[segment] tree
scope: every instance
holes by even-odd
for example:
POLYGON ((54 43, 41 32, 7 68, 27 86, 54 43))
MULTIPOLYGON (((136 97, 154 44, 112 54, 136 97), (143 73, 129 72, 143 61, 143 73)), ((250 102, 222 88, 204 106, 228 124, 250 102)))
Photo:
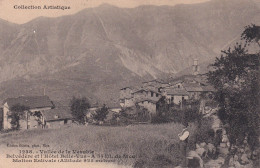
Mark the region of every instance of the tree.
MULTIPOLYGON (((208 81, 216 88, 215 97, 216 100, 219 104, 219 109, 218 113, 219 117, 226 126, 227 128, 227 132, 231 145, 240 145, 246 137, 248 139, 248 143, 252 150, 257 147, 259 132, 259 94, 259 82, 258 84, 259 71, 260 53, 249 54, 246 49, 246 45, 236 44, 233 49, 229 48, 228 50, 222 51, 222 54, 220 58, 216 58, 215 62, 212 64, 213 70, 208 72, 208 81)), ((255 26, 248 26, 241 36, 242 38, 247 40, 247 42, 252 42, 252 40, 259 40, 259 34, 250 34, 253 32, 259 33, 259 28, 255 26), (255 31, 256 28, 258 31, 255 31)))
POLYGON ((102 121, 102 122, 106 119, 108 112, 109 114, 108 106, 107 108, 105 104, 104 103, 103 107, 97 110, 96 113, 95 112, 92 116, 94 120, 98 121, 102 121))
POLYGON ((260 47, 259 39, 260 41, 260 26, 255 26, 257 25, 253 24, 249 26, 246 26, 244 31, 243 32, 241 36, 241 39, 247 40, 245 41, 248 43, 256 42, 260 47))
POLYGON ((156 104, 156 115, 154 116, 152 116, 152 123, 164 123, 172 121, 170 119, 170 106, 167 102, 167 100, 165 96, 162 96, 158 101, 156 104))
POLYGON ((25 119, 28 123, 28 115, 29 107, 23 105, 17 104, 15 105, 14 105, 10 108, 11 114, 9 116, 11 119, 11 124, 13 129, 19 130, 20 128, 20 121, 21 119, 25 119))
POLYGON ((137 117, 137 121, 142 122, 146 122, 150 120, 151 118, 151 117, 150 113, 148 109, 137 104, 136 105, 136 111, 137 117))
POLYGON ((156 107, 158 116, 167 116, 167 115, 169 112, 169 103, 168 105, 167 100, 165 96, 162 96, 158 101, 156 104, 156 107))
POLYGON ((81 124, 84 124, 85 122, 87 110, 90 108, 90 105, 86 97, 80 98, 76 98, 74 96, 70 102, 70 107, 72 115, 75 119, 77 121, 81 124))
POLYGON ((185 100, 185 106, 181 112, 183 115, 182 121, 181 121, 184 126, 188 126, 188 123, 191 122, 198 122, 200 128, 201 126, 202 114, 200 114, 199 107, 199 105, 200 101, 196 100, 192 100, 194 101, 186 102, 185 100))

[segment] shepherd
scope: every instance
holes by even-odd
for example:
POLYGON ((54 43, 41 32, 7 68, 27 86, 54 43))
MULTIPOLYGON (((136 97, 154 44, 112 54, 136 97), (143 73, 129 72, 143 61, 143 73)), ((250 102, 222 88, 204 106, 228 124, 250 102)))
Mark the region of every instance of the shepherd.
POLYGON ((180 141, 181 153, 184 159, 183 160, 181 166, 183 167, 187 167, 186 156, 187 151, 187 147, 189 135, 189 130, 188 132, 187 128, 188 127, 184 128, 180 134, 178 134, 180 141))

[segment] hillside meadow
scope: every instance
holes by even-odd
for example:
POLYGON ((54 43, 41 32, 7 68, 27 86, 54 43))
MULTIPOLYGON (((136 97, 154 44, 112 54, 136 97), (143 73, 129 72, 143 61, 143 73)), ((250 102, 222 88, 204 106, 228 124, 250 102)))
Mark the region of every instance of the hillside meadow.
MULTIPOLYGON (((150 167, 172 167, 178 165, 182 158, 181 158, 180 154, 178 133, 182 132, 183 126, 182 124, 168 123, 170 124, 152 125, 132 125, 124 127, 114 127, 96 126, 92 125, 84 126, 73 125, 57 129, 29 130, 5 133, 0 134, 0 145, 1 151, 9 151, 13 149, 7 146, 7 144, 27 144, 31 145, 36 144, 46 144, 50 146, 48 149, 59 150, 59 149, 66 150, 93 150, 97 154, 110 154, 113 156, 118 155, 122 156, 127 155, 132 157, 127 159, 124 158, 116 159, 116 164, 126 167, 132 167, 133 165, 144 164, 150 167)), ((195 129, 195 126, 191 126, 188 128, 191 133, 191 137, 195 129)), ((74 163, 72 167, 77 167, 74 163)), ((68 166, 67 164, 61 167, 68 166)), ((116 165, 111 166, 116 168, 116 165)), ((94 165, 90 167, 95 167, 94 165)))

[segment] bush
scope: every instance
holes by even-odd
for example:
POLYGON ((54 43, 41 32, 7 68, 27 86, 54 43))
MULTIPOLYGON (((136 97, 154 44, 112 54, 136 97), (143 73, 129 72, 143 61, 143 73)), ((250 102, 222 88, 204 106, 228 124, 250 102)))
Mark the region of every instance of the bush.
POLYGON ((160 98, 156 104, 156 106, 157 112, 155 116, 152 116, 152 118, 151 122, 154 123, 166 123, 171 121, 170 118, 170 106, 167 102, 167 100, 165 96, 164 96, 160 98))
POLYGON ((108 107, 106 107, 105 103, 102 108, 97 110, 96 113, 92 114, 92 117, 94 120, 103 122, 106 118, 109 112, 108 107))
POLYGON ((203 142, 210 143, 214 143, 214 138, 215 134, 213 129, 211 128, 213 120, 211 119, 213 118, 202 118, 201 123, 201 124, 200 128, 198 124, 196 127, 196 129, 194 129, 192 134, 189 138, 188 144, 189 148, 189 149, 194 150, 196 149, 196 144, 202 143, 203 142))
POLYGON ((183 122, 184 115, 183 110, 177 109, 172 108, 171 111, 171 118, 174 122, 181 123, 183 122))
POLYGON ((174 107, 170 109, 170 117, 172 121, 179 123, 181 123, 186 126, 189 124, 187 123, 196 122, 200 122, 202 116, 199 112, 199 103, 197 101, 190 104, 186 104, 184 108, 183 109, 175 108, 174 107))
POLYGON ((84 124, 86 120, 86 114, 89 107, 90 109, 90 104, 88 100, 86 100, 88 99, 84 97, 82 98, 76 98, 74 96, 70 102, 70 107, 72 115, 75 119, 75 120, 81 124, 84 124))
POLYGON ((153 115, 151 121, 151 123, 156 124, 168 123, 172 121, 169 117, 161 116, 157 115, 153 115))
POLYGON ((148 109, 145 108, 138 105, 136 106, 137 120, 139 122, 147 122, 151 120, 150 114, 148 110, 148 109))
POLYGON ((201 143, 204 142, 209 143, 213 143, 214 141, 214 135, 215 135, 214 131, 211 127, 213 122, 213 119, 211 118, 204 118, 201 120, 201 124, 196 131, 196 139, 197 143, 201 143))
POLYGON ((11 114, 7 117, 11 118, 11 123, 12 129, 17 130, 21 129, 20 128, 20 120, 23 119, 27 120, 28 123, 28 118, 26 118, 26 110, 27 112, 27 116, 29 113, 29 107, 19 104, 15 104, 17 105, 13 105, 10 110, 11 110, 11 114))

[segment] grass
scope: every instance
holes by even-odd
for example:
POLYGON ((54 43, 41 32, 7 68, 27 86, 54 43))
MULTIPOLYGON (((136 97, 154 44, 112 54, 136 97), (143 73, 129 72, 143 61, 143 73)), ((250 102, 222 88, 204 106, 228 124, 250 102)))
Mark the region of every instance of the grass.
MULTIPOLYGON (((7 143, 12 144, 48 144, 52 149, 59 150, 59 149, 66 150, 92 150, 98 153, 117 155, 122 155, 126 154, 134 156, 136 157, 132 159, 119 159, 117 160, 119 164, 130 165, 141 162, 151 167, 157 167, 158 165, 162 165, 171 167, 174 165, 178 165, 181 160, 179 149, 179 140, 178 135, 184 127, 180 124, 168 123, 170 124, 150 125, 136 125, 124 127, 113 127, 95 126, 91 125, 87 126, 78 126, 74 125, 69 127, 65 127, 58 129, 32 130, 28 130, 17 132, 13 132, 2 134, 0 136, 0 140, 1 150, 7 143)), ((189 128, 192 137, 195 128, 194 126, 190 126, 189 128)))

